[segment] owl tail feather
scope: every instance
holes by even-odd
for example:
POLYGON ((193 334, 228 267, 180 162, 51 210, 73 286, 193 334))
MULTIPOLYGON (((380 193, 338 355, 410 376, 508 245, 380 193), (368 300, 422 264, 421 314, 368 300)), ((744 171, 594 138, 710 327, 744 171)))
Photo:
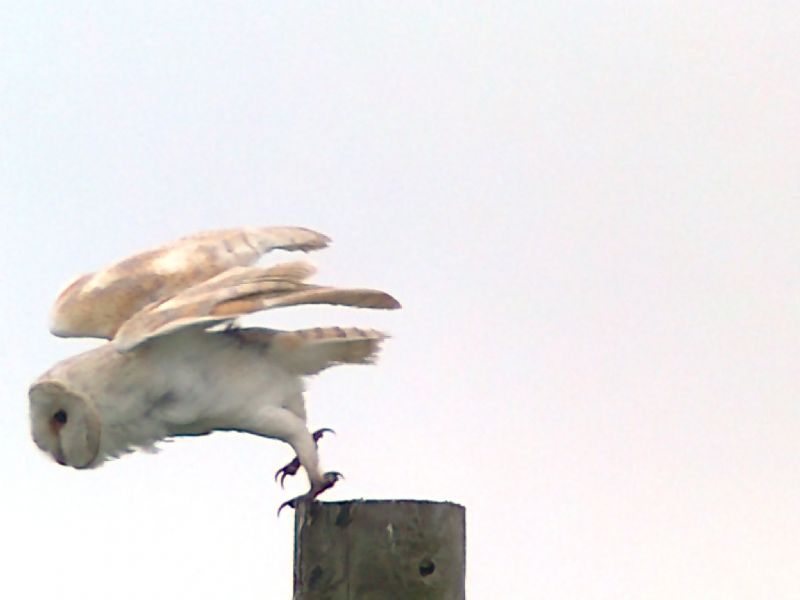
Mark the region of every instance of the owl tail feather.
POLYGON ((339 364, 369 364, 374 363, 382 341, 388 337, 385 333, 370 329, 331 327, 318 328, 289 331, 260 330, 256 329, 240 330, 239 335, 267 344, 267 354, 270 359, 293 373, 309 375, 318 373, 326 368, 339 364))

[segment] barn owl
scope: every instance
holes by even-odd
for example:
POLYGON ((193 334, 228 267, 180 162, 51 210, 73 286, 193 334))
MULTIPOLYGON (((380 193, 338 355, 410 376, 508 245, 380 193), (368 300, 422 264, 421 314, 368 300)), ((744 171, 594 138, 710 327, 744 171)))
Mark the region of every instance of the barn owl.
POLYGON ((98 347, 55 364, 32 384, 29 393, 32 437, 36 445, 62 465, 82 469, 100 466, 104 461, 138 449, 152 448, 158 441, 177 436, 203 435, 215 431, 239 431, 288 442, 297 457, 275 474, 283 479, 303 466, 311 483, 308 493, 283 503, 280 508, 312 499, 335 484, 341 474, 320 470, 316 441, 327 429, 311 433, 306 424, 303 378, 336 364, 373 362, 385 335, 377 331, 354 328, 328 327, 294 331, 236 327, 236 317, 276 307, 306 304, 330 304, 394 310, 401 305, 387 293, 370 289, 345 289, 304 283, 315 271, 307 262, 288 262, 269 267, 254 266, 262 255, 274 249, 310 251, 325 247, 330 240, 318 232, 296 227, 230 229, 200 233, 133 256, 100 271, 79 277, 62 291, 52 308, 50 331, 61 337, 98 337, 109 341, 98 347))

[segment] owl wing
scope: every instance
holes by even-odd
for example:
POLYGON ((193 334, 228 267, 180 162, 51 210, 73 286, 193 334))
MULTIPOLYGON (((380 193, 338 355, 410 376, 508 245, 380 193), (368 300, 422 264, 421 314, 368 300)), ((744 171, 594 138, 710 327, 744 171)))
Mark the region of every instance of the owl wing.
POLYGON ((325 236, 309 229, 295 227, 271 227, 267 228, 244 228, 210 231, 193 235, 125 259, 103 270, 81 276, 67 286, 57 299, 52 309, 50 330, 55 335, 65 337, 96 337, 112 339, 123 324, 146 306, 161 302, 233 268, 252 265, 264 254, 274 249, 309 251, 325 247, 330 240, 325 236))
POLYGON ((277 265, 269 268, 255 267, 235 267, 193 287, 189 288, 162 302, 149 305, 125 322, 116 333, 113 342, 120 352, 128 352, 150 339, 192 327, 206 328, 233 320, 244 315, 273 308, 305 304, 328 304, 370 308, 391 309, 400 308, 400 303, 387 293, 370 289, 350 289, 311 285, 303 282, 314 272, 313 266, 300 262, 277 265))

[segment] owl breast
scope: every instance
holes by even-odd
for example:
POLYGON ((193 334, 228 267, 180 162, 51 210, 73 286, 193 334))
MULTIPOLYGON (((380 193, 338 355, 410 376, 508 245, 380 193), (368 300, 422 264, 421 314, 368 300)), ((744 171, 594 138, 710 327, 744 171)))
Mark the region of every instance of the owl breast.
POLYGON ((152 365, 158 365, 167 382, 167 389, 153 404, 147 416, 169 425, 177 434, 196 434, 218 429, 242 428, 250 421, 250 416, 265 407, 284 406, 297 413, 304 414, 302 395, 304 386, 300 377, 267 360, 263 351, 253 345, 243 344, 224 335, 212 335, 191 331, 165 338, 162 345, 152 347, 152 365))

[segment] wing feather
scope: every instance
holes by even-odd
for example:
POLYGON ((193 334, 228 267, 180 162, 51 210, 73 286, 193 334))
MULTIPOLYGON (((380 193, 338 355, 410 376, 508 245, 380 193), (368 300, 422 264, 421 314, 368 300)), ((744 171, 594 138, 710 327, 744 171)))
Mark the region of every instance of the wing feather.
MULTIPOLYGON (((58 297, 51 312, 51 333, 64 337, 96 337, 112 339, 123 323, 147 306, 164 301, 187 289, 210 280, 231 269, 252 265, 265 253, 275 249, 310 251, 325 247, 330 240, 321 233, 298 227, 269 227, 265 228, 241 228, 202 232, 127 258, 98 272, 81 276, 70 284, 58 297)), ((283 276, 290 279, 311 275, 308 266, 298 267, 301 263, 291 263, 284 266, 283 276)))
POLYGON ((300 281, 311 272, 311 267, 304 268, 297 262, 290 267, 282 264, 271 268, 239 267, 223 273, 212 279, 187 290, 162 303, 155 303, 142 310, 124 323, 112 341, 120 352, 127 352, 152 338, 169 334, 188 327, 209 327, 252 313, 273 308, 305 304, 329 304, 381 309, 397 309, 401 305, 390 295, 381 291, 369 289, 346 289, 313 285, 300 281))

